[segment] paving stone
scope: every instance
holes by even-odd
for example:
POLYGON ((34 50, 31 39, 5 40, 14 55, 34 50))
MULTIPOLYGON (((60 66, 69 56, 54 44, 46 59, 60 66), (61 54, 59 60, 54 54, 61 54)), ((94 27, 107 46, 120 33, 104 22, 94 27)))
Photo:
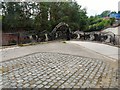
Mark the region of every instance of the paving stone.
MULTIPOLYGON (((4 86, 11 87, 39 87, 39 88, 43 87, 50 88, 48 87, 55 88, 59 87, 65 88, 69 87, 73 88, 84 87, 84 88, 89 86, 95 88, 97 84, 99 84, 98 82, 101 76, 101 80, 104 77, 106 80, 109 76, 110 80, 110 83, 109 81, 110 86, 109 85, 103 86, 105 87, 117 87, 117 77, 116 73, 117 71, 116 69, 112 69, 109 64, 105 63, 104 61, 77 56, 72 55, 68 55, 53 53, 37 53, 35 54, 29 55, 21 58, 3 62, 2 63, 1 65, 5 68, 9 68, 9 70, 0 75, 1 78, 2 76, 2 83, 4 86), (34 83, 31 83, 32 80, 34 80, 34 83), (19 64, 17 67, 16 64, 19 64), (114 72, 114 74, 111 73, 114 72), (14 68, 11 67, 13 66, 14 68)), ((100 82, 104 84, 104 80, 100 82)))
POLYGON ((36 84, 38 84, 42 83, 42 81, 37 81, 36 84))
POLYGON ((42 82, 43 85, 45 85, 49 82, 42 82))
POLYGON ((38 88, 42 88, 44 86, 41 84, 36 87, 38 88))
POLYGON ((53 76, 49 79, 54 79, 57 78, 53 76))
POLYGON ((27 84, 23 85, 23 87, 29 87, 31 85, 29 83, 25 83, 27 84))
MULTIPOLYGON (((40 80, 44 81, 47 79, 43 78, 40 80)), ((37 81, 40 79, 36 78, 36 82, 37 81)))
POLYGON ((30 87, 34 88, 38 85, 35 84, 32 84, 30 87))
POLYGON ((46 85, 45 84, 44 88, 50 88, 50 86, 46 85))

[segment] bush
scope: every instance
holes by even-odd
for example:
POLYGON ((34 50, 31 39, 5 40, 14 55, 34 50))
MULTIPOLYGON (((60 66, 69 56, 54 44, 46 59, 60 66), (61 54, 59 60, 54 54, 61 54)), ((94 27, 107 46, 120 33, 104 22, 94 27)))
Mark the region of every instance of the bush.
POLYGON ((96 23, 89 26, 89 31, 98 31, 103 29, 109 26, 110 26, 111 22, 111 19, 105 20, 107 19, 99 19, 97 23, 96 21, 96 23))

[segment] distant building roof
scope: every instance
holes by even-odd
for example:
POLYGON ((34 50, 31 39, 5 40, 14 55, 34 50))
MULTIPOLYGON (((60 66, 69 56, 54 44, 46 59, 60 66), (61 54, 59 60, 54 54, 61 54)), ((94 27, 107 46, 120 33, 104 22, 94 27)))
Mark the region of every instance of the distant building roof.
POLYGON ((113 13, 108 16, 111 18, 120 19, 120 14, 118 13, 113 13))

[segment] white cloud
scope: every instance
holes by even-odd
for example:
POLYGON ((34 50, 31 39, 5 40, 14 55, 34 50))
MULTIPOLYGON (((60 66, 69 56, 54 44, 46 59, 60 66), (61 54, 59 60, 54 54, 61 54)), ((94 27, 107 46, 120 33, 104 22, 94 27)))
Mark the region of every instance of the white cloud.
POLYGON ((97 14, 101 14, 103 11, 108 10, 114 11, 118 11, 118 3, 120 0, 75 0, 79 3, 78 4, 82 6, 82 8, 87 7, 88 16, 94 15, 97 14))

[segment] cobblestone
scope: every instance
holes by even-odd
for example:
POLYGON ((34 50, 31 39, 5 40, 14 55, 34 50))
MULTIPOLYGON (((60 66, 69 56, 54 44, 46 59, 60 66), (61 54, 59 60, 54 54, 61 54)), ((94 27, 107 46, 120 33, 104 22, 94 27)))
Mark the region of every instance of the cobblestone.
POLYGON ((75 88, 96 87, 101 87, 99 86, 106 87, 116 87, 118 86, 116 77, 117 79, 117 70, 114 69, 109 66, 106 62, 99 60, 83 57, 71 55, 55 53, 35 53, 37 54, 27 55, 27 56, 15 59, 9 61, 1 62, 0 65, 2 65, 2 75, 0 75, 2 78, 2 83, 0 83, 4 87, 30 87, 35 88, 33 87, 43 88, 41 87, 48 88, 73 88, 71 87, 75 88))

